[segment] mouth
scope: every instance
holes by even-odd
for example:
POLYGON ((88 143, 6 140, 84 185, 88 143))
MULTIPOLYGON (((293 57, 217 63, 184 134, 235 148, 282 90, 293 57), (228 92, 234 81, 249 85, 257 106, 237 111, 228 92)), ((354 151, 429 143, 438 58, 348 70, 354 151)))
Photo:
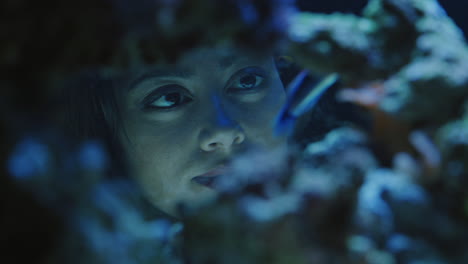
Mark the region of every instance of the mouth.
POLYGON ((227 169, 227 167, 223 165, 221 165, 205 173, 195 177, 191 180, 199 184, 207 187, 213 189, 215 189, 217 179, 226 173, 227 169))

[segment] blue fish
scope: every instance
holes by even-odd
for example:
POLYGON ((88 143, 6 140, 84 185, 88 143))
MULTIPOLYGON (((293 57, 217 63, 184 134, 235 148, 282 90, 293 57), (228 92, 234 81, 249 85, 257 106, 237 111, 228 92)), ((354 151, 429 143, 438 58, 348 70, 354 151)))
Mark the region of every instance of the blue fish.
POLYGON ((308 75, 308 71, 304 70, 298 74, 288 86, 286 103, 278 115, 274 125, 274 131, 276 136, 285 135, 290 135, 294 128, 296 122, 298 118, 309 111, 319 100, 324 93, 338 81, 338 74, 334 73, 330 74, 325 77, 316 85, 308 85, 305 80, 308 75))

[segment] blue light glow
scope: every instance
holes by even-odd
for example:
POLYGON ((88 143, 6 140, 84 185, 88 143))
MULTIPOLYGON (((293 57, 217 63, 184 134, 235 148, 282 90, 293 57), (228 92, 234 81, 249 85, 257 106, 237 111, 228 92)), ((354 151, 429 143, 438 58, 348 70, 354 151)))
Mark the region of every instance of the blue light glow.
POLYGON ((31 138, 27 138, 18 144, 15 148, 8 161, 8 170, 12 176, 18 179, 26 179, 38 174, 42 174, 46 172, 48 168, 49 158, 49 152, 47 146, 35 139, 31 138))
POLYGON ((87 169, 94 170, 102 170, 106 168, 108 162, 106 153, 104 151, 103 146, 98 142, 94 141, 90 141, 84 143, 81 147, 78 154, 78 160, 82 167, 87 169))

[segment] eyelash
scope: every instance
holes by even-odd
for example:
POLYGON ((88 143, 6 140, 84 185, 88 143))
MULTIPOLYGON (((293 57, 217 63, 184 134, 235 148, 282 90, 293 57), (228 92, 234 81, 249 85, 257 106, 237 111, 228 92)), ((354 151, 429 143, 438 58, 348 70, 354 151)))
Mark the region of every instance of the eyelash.
MULTIPOLYGON (((193 101, 193 97, 187 89, 179 85, 164 85, 166 86, 159 87, 149 94, 142 102, 144 110, 148 110, 169 111, 187 104, 193 101), (156 102, 164 98, 169 99, 167 97, 174 94, 178 96, 171 106, 159 106, 155 105, 156 102)), ((236 72, 228 83, 227 92, 230 94, 247 94, 254 93, 264 86, 265 78, 266 75, 262 69, 255 67, 248 67, 236 72), (240 88, 234 86, 242 86, 241 82, 244 77, 255 77, 253 87, 249 88, 244 87, 240 88)))
POLYGON ((187 89, 179 85, 167 85, 158 88, 151 93, 144 99, 143 104, 145 110, 158 110, 163 111, 172 109, 189 103, 193 101, 193 97, 187 89), (174 94, 178 95, 178 100, 169 106, 156 106, 155 103, 159 100, 174 94))
POLYGON ((242 70, 243 71, 239 74, 235 74, 234 79, 230 84, 228 88, 228 92, 231 93, 251 93, 256 91, 260 88, 261 88, 263 83, 265 80, 265 74, 261 73, 261 70, 259 70, 255 68, 247 68, 242 70), (241 83, 242 79, 246 77, 255 77, 253 87, 248 88, 244 86, 245 87, 239 88, 233 86, 243 86, 241 83))

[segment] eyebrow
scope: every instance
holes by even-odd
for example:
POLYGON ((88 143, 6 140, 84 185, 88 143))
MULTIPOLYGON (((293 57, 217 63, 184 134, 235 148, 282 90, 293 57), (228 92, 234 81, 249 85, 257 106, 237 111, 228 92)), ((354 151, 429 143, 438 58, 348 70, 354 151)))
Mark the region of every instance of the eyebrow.
POLYGON ((154 70, 147 71, 140 75, 136 78, 132 80, 129 86, 129 90, 132 90, 136 88, 138 84, 147 79, 158 78, 179 78, 186 79, 191 78, 194 74, 193 72, 185 69, 152 69, 154 70))
MULTIPOLYGON (((160 68, 158 69, 153 69, 145 72, 130 82, 129 91, 135 89, 139 83, 147 79, 158 78, 175 78, 188 79, 194 76, 194 72, 188 69, 169 68, 160 68)), ((218 64, 220 68, 226 69, 230 67, 234 64, 239 61, 239 56, 230 54, 229 55, 225 55, 220 58, 218 64)))

